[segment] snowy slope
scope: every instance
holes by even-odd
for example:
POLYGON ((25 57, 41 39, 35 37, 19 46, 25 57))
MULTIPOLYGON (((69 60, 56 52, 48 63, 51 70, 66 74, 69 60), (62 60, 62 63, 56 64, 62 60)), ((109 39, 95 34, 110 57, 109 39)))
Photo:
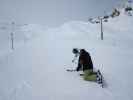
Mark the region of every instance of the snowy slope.
MULTIPOLYGON (((58 28, 53 29, 49 29, 40 32, 40 29, 35 28, 37 33, 42 35, 39 38, 33 39, 17 48, 13 51, 10 52, 4 56, 0 57, 0 100, 87 100, 91 99, 96 100, 133 100, 133 79, 131 78, 132 74, 132 70, 133 62, 132 63, 133 55, 133 44, 132 46, 133 39, 132 35, 133 31, 132 27, 133 17, 125 15, 126 14, 121 14, 121 16, 111 19, 108 23, 104 23, 104 39, 102 42, 100 39, 100 25, 98 25, 82 22, 77 22, 75 21, 66 23, 58 28), (74 47, 80 48, 84 48, 89 51, 92 57, 95 68, 101 70, 105 78, 107 84, 107 88, 101 88, 96 83, 83 81, 78 72, 69 73, 65 71, 68 68, 75 68, 77 64, 72 64, 71 59, 72 61, 73 55, 71 51, 74 47)), ((27 30, 24 26, 23 28, 27 30)))
POLYGON ((14 40, 14 44, 15 48, 16 48, 29 41, 30 40, 36 38, 34 37, 39 37, 39 33, 42 34, 43 34, 43 32, 46 28, 43 27, 45 26, 33 24, 23 24, 25 25, 18 24, 14 23, 16 24, 9 23, 9 20, 8 22, 6 21, 1 21, 0 19, 0 56, 1 56, 9 52, 11 48, 11 33, 13 33, 14 40))

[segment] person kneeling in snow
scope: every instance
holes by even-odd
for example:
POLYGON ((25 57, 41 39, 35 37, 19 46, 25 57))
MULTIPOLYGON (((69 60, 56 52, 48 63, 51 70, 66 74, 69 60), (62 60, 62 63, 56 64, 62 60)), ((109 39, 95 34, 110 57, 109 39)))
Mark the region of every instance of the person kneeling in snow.
MULTIPOLYGON (((83 49, 77 50, 79 49, 75 48, 71 51, 75 54, 75 58, 79 56, 78 63, 78 67, 77 65, 76 71, 83 71, 84 72, 83 76, 84 80, 89 81, 96 81, 97 79, 97 74, 98 73, 94 72, 93 67, 93 65, 90 54, 85 50, 83 49)), ((71 61, 74 62, 74 60, 71 61)))

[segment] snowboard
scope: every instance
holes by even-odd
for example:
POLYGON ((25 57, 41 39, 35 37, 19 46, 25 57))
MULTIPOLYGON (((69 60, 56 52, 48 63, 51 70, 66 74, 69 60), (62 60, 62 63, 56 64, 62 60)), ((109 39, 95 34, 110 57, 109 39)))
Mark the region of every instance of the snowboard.
POLYGON ((97 72, 97 83, 100 84, 101 87, 104 88, 104 78, 101 72, 100 71, 99 69, 97 72))

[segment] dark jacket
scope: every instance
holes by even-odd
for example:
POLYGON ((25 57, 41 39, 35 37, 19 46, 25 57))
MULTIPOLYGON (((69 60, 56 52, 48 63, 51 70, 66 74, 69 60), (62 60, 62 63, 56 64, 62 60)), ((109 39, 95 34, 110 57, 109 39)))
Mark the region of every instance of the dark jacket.
POLYGON ((83 50, 80 54, 78 62, 78 66, 76 70, 78 71, 83 70, 83 71, 91 69, 93 70, 93 65, 90 55, 87 51, 83 50), (82 64, 79 62, 82 61, 82 64))

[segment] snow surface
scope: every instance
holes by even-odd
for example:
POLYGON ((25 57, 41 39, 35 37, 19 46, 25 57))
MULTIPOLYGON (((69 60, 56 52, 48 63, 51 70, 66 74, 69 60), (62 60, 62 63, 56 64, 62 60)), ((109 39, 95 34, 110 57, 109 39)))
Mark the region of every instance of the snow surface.
MULTIPOLYGON (((21 28, 23 31, 18 39, 17 43, 19 46, 18 48, 15 44, 15 50, 11 50, 3 54, 3 51, 1 51, 3 55, 0 58, 0 100, 93 100, 133 100, 133 81, 132 77, 133 65, 132 58, 133 60, 133 44, 132 46, 133 38, 132 34, 133 32, 132 24, 133 22, 133 16, 128 16, 123 13, 121 16, 111 19, 106 23, 104 23, 104 39, 102 42, 100 39, 100 25, 83 22, 75 21, 66 23, 58 28, 50 29, 46 29, 40 26, 36 25, 32 25, 22 26, 21 28), (83 48, 90 52, 93 60, 94 66, 96 69, 100 69, 103 74, 107 84, 106 88, 102 88, 96 83, 84 81, 79 75, 79 72, 66 72, 66 68, 74 68, 78 65, 72 63, 71 61, 74 55, 71 53, 73 47, 79 48, 83 48), (24 39, 22 36, 29 38, 29 42, 22 43, 24 39), (31 35, 25 35, 25 32, 29 33, 31 35), (31 33, 35 33, 34 35, 31 33)), ((6 48, 10 49, 10 47, 6 48)))

